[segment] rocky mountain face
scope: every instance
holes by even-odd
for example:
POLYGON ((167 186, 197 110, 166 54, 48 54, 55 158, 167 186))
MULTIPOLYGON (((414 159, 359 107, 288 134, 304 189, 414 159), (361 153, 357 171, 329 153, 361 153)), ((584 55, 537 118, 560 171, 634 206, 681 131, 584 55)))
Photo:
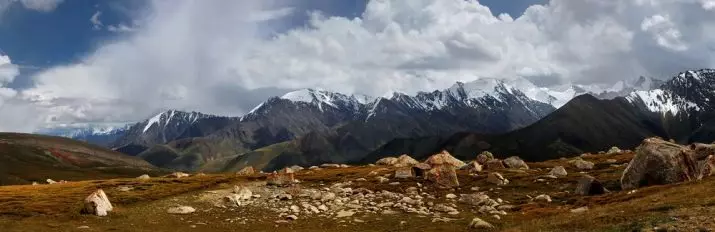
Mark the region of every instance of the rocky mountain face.
POLYGON ((129 129, 130 125, 69 125, 61 127, 46 128, 38 132, 41 134, 64 137, 78 140, 101 146, 108 147, 118 139, 123 136, 125 132, 129 129))
MULTIPOLYGON (((501 133, 526 126, 547 115, 556 108, 534 98, 547 99, 551 96, 544 92, 522 91, 516 83, 493 79, 485 79, 477 82, 458 83, 446 90, 420 93, 415 95, 397 94, 387 98, 375 98, 358 95, 348 95, 313 89, 300 90, 267 100, 236 121, 205 136, 189 136, 166 143, 158 143, 154 149, 148 149, 139 156, 162 161, 153 163, 159 166, 190 170, 205 168, 212 169, 224 169, 225 163, 246 163, 238 161, 252 157, 241 154, 275 144, 290 141, 301 144, 301 149, 316 149, 322 152, 339 152, 330 156, 343 161, 357 160, 360 156, 395 138, 434 135, 446 135, 465 130, 489 133, 501 133)), ((285 151, 296 152, 290 149, 285 151)))
POLYGON ((362 162, 371 162, 387 155, 408 153, 419 159, 442 149, 450 150, 456 157, 472 157, 479 152, 487 150, 502 156, 516 154, 528 160, 543 160, 605 150, 614 145, 625 147, 634 147, 646 137, 655 136, 674 140, 680 143, 705 142, 712 142, 715 134, 713 123, 713 105, 710 101, 715 95, 711 90, 715 81, 715 70, 697 70, 682 73, 655 89, 636 91, 624 97, 620 97, 610 100, 604 100, 588 95, 579 96, 545 118, 525 128, 499 135, 487 135, 467 132, 454 134, 450 136, 433 136, 418 138, 396 139, 369 154, 362 162))

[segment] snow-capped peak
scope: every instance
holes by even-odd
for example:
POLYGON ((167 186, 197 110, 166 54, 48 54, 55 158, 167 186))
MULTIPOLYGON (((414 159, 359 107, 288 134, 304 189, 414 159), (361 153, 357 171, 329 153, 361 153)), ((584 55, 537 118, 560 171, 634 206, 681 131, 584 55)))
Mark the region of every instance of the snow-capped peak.
MULTIPOLYGON (((302 89, 287 93, 279 98, 296 102, 300 102, 312 104, 316 104, 322 111, 324 106, 335 108, 341 108, 345 107, 357 109, 360 105, 364 105, 375 101, 375 98, 369 96, 356 94, 348 95, 317 89, 302 89)), ((262 105, 259 105, 254 111, 262 105)))
POLYGON ((146 121, 142 133, 146 133, 152 126, 156 125, 161 128, 166 127, 171 122, 176 119, 189 124, 196 122, 200 118, 206 117, 206 115, 196 112, 185 112, 173 110, 167 110, 169 111, 162 112, 152 117, 146 121))

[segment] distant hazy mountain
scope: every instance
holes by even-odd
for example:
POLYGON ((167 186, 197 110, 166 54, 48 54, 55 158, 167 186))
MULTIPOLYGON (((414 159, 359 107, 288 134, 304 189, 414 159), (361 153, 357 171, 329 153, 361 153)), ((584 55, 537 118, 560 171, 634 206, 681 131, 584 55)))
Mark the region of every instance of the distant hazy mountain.
POLYGON ((108 147, 123 135, 132 124, 83 124, 79 123, 77 124, 72 124, 62 125, 41 129, 37 133, 41 134, 65 137, 87 142, 93 144, 108 147))

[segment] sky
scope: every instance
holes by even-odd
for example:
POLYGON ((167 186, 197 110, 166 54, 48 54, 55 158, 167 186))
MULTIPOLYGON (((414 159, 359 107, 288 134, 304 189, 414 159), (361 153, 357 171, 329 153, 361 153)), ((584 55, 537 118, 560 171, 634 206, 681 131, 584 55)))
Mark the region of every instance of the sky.
POLYGON ((223 0, 0 0, 0 131, 32 132, 40 128, 71 123, 108 123, 140 121, 160 111, 169 109, 192 110, 221 115, 241 115, 269 97, 302 88, 319 88, 341 92, 383 96, 395 91, 409 93, 447 88, 457 81, 469 81, 481 78, 526 78, 538 85, 548 87, 572 84, 608 84, 640 76, 667 78, 687 69, 713 68, 715 43, 715 0, 410 0, 247 0, 243 1, 223 0))

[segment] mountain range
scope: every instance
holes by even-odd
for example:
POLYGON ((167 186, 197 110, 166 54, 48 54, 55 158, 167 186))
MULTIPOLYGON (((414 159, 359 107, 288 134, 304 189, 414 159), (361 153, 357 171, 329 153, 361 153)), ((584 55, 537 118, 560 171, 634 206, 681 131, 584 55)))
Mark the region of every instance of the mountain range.
POLYGON ((232 171, 250 165, 269 171, 288 165, 310 165, 330 162, 341 163, 371 162, 380 157, 405 153, 420 157, 442 149, 453 151, 459 156, 466 157, 483 150, 489 150, 501 154, 518 154, 531 161, 604 149, 615 144, 626 147, 636 144, 645 136, 656 135, 689 142, 694 137, 700 138, 713 137, 707 128, 715 127, 712 123, 702 120, 710 110, 707 90, 713 77, 711 69, 683 72, 666 83, 645 77, 620 82, 612 87, 572 85, 550 88, 537 87, 525 79, 485 79, 464 83, 459 82, 446 89, 409 95, 395 92, 391 97, 372 97, 360 95, 350 95, 315 89, 303 89, 268 99, 242 117, 226 117, 172 110, 160 113, 149 119, 114 132, 118 135, 111 143, 102 144, 124 153, 142 158, 159 167, 192 171, 232 171))

